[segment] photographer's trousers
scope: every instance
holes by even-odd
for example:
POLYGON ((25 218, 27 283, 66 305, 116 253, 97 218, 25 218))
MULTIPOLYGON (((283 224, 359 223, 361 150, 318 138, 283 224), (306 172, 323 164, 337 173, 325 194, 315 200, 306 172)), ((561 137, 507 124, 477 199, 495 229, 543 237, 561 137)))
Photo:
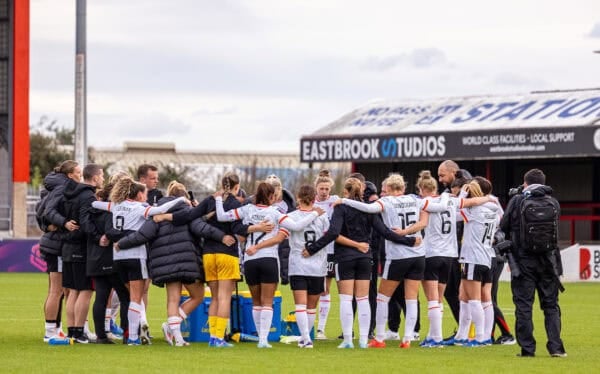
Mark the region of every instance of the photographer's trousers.
POLYGON ((564 347, 560 336, 561 330, 561 313, 558 301, 559 282, 549 261, 542 257, 533 257, 529 258, 521 258, 518 262, 520 266, 521 275, 512 279, 511 284, 513 299, 516 309, 515 313, 516 323, 515 329, 517 341, 521 347, 522 353, 527 355, 534 354, 536 349, 536 341, 533 335, 533 329, 532 310, 534 302, 535 291, 537 290, 540 306, 544 313, 546 334, 548 341, 546 346, 549 353, 564 352, 564 347))

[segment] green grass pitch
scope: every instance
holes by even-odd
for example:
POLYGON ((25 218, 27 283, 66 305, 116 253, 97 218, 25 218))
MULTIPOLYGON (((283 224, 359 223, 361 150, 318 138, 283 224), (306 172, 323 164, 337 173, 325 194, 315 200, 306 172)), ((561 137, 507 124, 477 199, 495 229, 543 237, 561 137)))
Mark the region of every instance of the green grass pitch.
MULTIPOLYGON (((209 349, 205 343, 193 343, 190 347, 171 348, 162 338, 160 325, 166 318, 166 300, 164 290, 156 287, 151 288, 148 316, 155 343, 150 346, 96 345, 50 346, 42 342, 44 330, 43 307, 47 286, 47 276, 43 274, 0 273, 0 372, 62 372, 110 372, 175 373, 193 372, 240 373, 388 373, 397 372, 448 373, 517 373, 547 373, 551 372, 590 373, 600 368, 600 320, 597 308, 600 301, 600 284, 566 284, 566 293, 559 295, 563 318, 563 338, 568 354, 567 358, 550 358, 545 349, 546 341, 542 313, 536 304, 534 312, 535 334, 538 343, 537 358, 517 358, 518 346, 495 346, 479 348, 446 347, 442 349, 421 349, 416 342, 410 350, 400 350, 395 342, 388 342, 387 349, 338 350, 336 337, 340 333, 339 312, 336 289, 332 293, 332 307, 327 328, 328 341, 317 341, 313 350, 302 350, 293 345, 275 343, 272 350, 260 350, 252 343, 238 343, 234 349, 209 349)), ((514 326, 514 311, 508 283, 501 283, 499 296, 500 304, 510 325, 514 326)), ((293 310, 293 300, 288 286, 282 286, 282 315, 293 310)), ((444 335, 449 335, 456 326, 446 305, 444 320, 444 335)), ((428 327, 424 298, 421 294, 421 337, 426 334, 428 327)))

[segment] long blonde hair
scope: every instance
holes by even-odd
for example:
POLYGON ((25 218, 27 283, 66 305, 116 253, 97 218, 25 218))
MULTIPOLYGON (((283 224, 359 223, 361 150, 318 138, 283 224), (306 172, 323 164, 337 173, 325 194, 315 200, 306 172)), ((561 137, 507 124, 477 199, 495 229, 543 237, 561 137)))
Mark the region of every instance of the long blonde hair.
POLYGON ((146 189, 146 185, 135 181, 129 177, 122 177, 114 186, 110 194, 110 201, 115 203, 119 203, 124 201, 128 199, 135 199, 139 192, 144 192, 146 189))

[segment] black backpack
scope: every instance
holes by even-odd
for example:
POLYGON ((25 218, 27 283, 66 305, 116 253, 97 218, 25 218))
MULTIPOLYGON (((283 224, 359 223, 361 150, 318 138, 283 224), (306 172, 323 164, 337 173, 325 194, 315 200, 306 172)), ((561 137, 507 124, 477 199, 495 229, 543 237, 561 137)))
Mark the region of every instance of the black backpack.
POLYGON ((558 202, 550 196, 546 195, 539 196, 529 195, 521 200, 520 209, 520 215, 521 219, 520 230, 520 237, 524 248, 529 252, 535 254, 545 254, 558 248, 558 225, 560 210, 558 202))

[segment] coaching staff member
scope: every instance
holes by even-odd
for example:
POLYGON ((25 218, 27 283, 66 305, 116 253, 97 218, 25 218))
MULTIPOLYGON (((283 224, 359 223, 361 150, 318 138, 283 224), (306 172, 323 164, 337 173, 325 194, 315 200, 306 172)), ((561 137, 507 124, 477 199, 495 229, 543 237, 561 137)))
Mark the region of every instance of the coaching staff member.
POLYGON ((545 184, 545 175, 540 169, 531 169, 525 173, 522 192, 518 193, 509 201, 500 225, 501 229, 505 232, 513 244, 512 253, 520 271, 519 276, 512 275, 511 285, 515 307, 517 341, 521 348, 520 357, 534 357, 536 348, 536 341, 533 335, 532 309, 536 289, 545 318, 545 327, 548 340, 546 347, 552 357, 566 357, 565 349, 560 336, 561 330, 561 312, 558 303, 558 290, 562 287, 558 278, 562 273, 562 266, 560 260, 560 253, 557 245, 553 245, 550 251, 542 253, 534 253, 529 243, 535 242, 537 238, 525 237, 529 235, 540 235, 526 232, 521 235, 521 225, 528 220, 522 210, 524 199, 539 199, 548 196, 545 200, 551 202, 557 209, 556 219, 558 220, 559 204, 551 195, 553 190, 545 184))

